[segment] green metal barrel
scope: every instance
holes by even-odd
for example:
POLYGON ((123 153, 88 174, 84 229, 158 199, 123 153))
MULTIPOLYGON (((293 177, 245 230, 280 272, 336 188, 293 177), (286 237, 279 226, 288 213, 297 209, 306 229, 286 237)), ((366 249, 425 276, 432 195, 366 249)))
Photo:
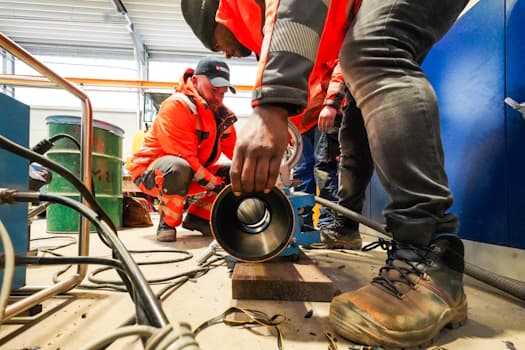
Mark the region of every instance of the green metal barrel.
MULTIPOLYGON (((93 120, 92 170, 92 177, 96 200, 107 213, 118 229, 122 226, 122 205, 123 201, 122 190, 122 140, 124 132, 121 128, 105 122, 93 120)), ((80 216, 75 210, 58 204, 54 204, 47 208, 47 233, 75 233, 79 231, 80 216)), ((76 145, 70 139, 62 138, 54 143, 54 147, 46 153, 48 158, 60 164, 75 174, 80 177, 80 153, 76 145)), ((59 134, 69 134, 80 142, 80 133, 81 117, 56 115, 45 118, 50 137, 59 134)), ((47 187, 47 192, 61 195, 77 200, 81 199, 78 190, 68 181, 54 172, 52 181, 47 187)), ((95 231, 95 227, 91 224, 90 231, 95 231)))

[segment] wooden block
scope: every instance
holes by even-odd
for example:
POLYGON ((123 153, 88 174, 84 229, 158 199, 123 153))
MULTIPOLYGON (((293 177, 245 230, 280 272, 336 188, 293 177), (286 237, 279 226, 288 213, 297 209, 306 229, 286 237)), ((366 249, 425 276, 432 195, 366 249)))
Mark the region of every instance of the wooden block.
POLYGON ((234 268, 232 279, 232 297, 235 299, 253 299, 303 301, 316 301, 329 302, 336 295, 340 293, 333 285, 332 281, 324 274, 317 267, 310 258, 301 253, 299 260, 295 262, 277 260, 261 263, 257 263, 237 262, 234 268))

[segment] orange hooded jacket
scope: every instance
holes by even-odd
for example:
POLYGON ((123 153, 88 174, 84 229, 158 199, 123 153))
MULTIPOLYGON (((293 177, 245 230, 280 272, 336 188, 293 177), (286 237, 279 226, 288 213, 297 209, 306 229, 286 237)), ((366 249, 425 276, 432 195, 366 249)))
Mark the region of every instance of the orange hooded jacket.
MULTIPOLYGON (((318 120, 318 115, 323 106, 330 105, 338 109, 340 108, 344 97, 344 80, 337 59, 347 21, 349 11, 358 8, 359 0, 344 0, 329 8, 328 12, 318 11, 314 16, 316 21, 321 21, 324 14, 328 22, 328 15, 334 26, 327 27, 320 35, 324 42, 319 48, 315 65, 309 76, 307 83, 308 91, 308 103, 302 103, 298 106, 294 95, 292 100, 286 97, 286 91, 280 97, 272 93, 271 86, 264 94, 261 85, 267 76, 279 78, 279 69, 285 69, 296 70, 297 67, 292 67, 294 60, 288 61, 288 65, 271 67, 270 73, 260 74, 260 67, 266 63, 266 55, 260 63, 253 105, 261 103, 276 103, 288 105, 290 118, 301 132, 306 132, 316 125, 318 120), (298 112, 306 105, 306 110, 302 113, 298 112)), ((216 21, 224 25, 233 33, 239 42, 259 56, 267 50, 269 44, 263 33, 272 34, 273 26, 278 17, 276 12, 279 1, 271 0, 221 0, 216 15, 216 21)), ((293 6, 288 6, 292 1, 281 0, 279 5, 290 14, 296 13, 297 18, 305 17, 303 11, 292 12, 293 6)))
POLYGON ((236 133, 233 123, 237 120, 232 111, 223 106, 218 117, 208 108, 206 102, 196 91, 191 81, 194 71, 193 69, 187 69, 176 92, 165 100, 161 105, 157 115, 150 130, 144 139, 142 147, 133 155, 130 170, 133 181, 142 174, 153 161, 159 157, 166 155, 174 155, 185 159, 195 173, 194 179, 199 181, 204 186, 215 177, 207 168, 215 164, 222 153, 231 160, 236 139, 236 133))
POLYGON ((358 10, 361 0, 347 0, 331 1, 328 7, 325 0, 309 0, 306 6, 304 1, 294 0, 221 0, 216 15, 216 21, 226 26, 235 35, 239 42, 259 55, 258 71, 253 93, 252 105, 267 104, 277 104, 287 108, 289 116, 298 115, 309 103, 308 90, 323 79, 326 64, 337 59, 348 25, 358 10), (295 38, 289 36, 295 34, 295 38))

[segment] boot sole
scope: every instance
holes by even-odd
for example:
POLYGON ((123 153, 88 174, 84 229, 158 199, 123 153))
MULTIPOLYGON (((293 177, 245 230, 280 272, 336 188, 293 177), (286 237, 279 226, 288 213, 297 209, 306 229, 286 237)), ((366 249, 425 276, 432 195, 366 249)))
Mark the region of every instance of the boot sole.
POLYGON ((162 242, 175 242, 176 240, 176 232, 172 232, 174 233, 161 233, 156 236, 157 241, 162 242))
POLYGON ((202 235, 207 237, 210 236, 211 236, 211 232, 205 232, 201 231, 197 225, 189 224, 183 222, 182 227, 188 230, 193 231, 197 231, 201 233, 202 233, 202 235))
POLYGON ((420 349, 432 344, 436 336, 445 328, 455 329, 463 325, 467 319, 467 312, 468 306, 465 298, 457 307, 450 308, 443 313, 437 324, 429 329, 420 329, 416 331, 409 332, 405 331, 401 333, 397 331, 392 331, 384 328, 370 319, 361 321, 360 324, 353 324, 349 323, 344 314, 339 313, 332 306, 330 309, 330 322, 333 329, 341 336, 351 341, 374 346, 384 346, 386 350, 403 350, 420 349), (401 334, 405 342, 401 343, 395 338, 401 334), (414 339, 409 343, 406 342, 406 337, 414 339), (371 334, 370 329, 376 332, 371 334))

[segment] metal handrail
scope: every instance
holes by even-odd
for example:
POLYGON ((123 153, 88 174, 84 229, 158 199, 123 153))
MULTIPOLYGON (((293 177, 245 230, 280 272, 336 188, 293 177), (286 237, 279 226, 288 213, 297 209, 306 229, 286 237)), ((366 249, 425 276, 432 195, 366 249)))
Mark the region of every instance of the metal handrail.
MULTIPOLYGON (((0 32, 0 47, 32 68, 48 79, 59 87, 69 92, 81 100, 82 104, 82 114, 80 130, 80 139, 81 149, 80 153, 81 175, 81 180, 90 192, 92 189, 91 173, 92 169, 92 159, 91 155, 92 145, 92 130, 93 122, 91 102, 86 94, 74 85, 61 77, 36 59, 28 52, 5 35, 0 32)), ((79 264, 77 268, 77 273, 71 276, 67 279, 50 286, 46 287, 23 299, 13 303, 7 306, 4 315, 4 321, 30 308, 44 300, 60 293, 66 292, 74 288, 82 282, 87 272, 87 264, 79 264)), ((78 254, 81 256, 89 256, 89 228, 90 224, 87 218, 82 217, 79 234, 79 239, 78 254)), ((41 78, 35 76, 35 82, 34 86, 38 87, 41 78)), ((89 207, 89 203, 83 198, 83 204, 89 207)))

